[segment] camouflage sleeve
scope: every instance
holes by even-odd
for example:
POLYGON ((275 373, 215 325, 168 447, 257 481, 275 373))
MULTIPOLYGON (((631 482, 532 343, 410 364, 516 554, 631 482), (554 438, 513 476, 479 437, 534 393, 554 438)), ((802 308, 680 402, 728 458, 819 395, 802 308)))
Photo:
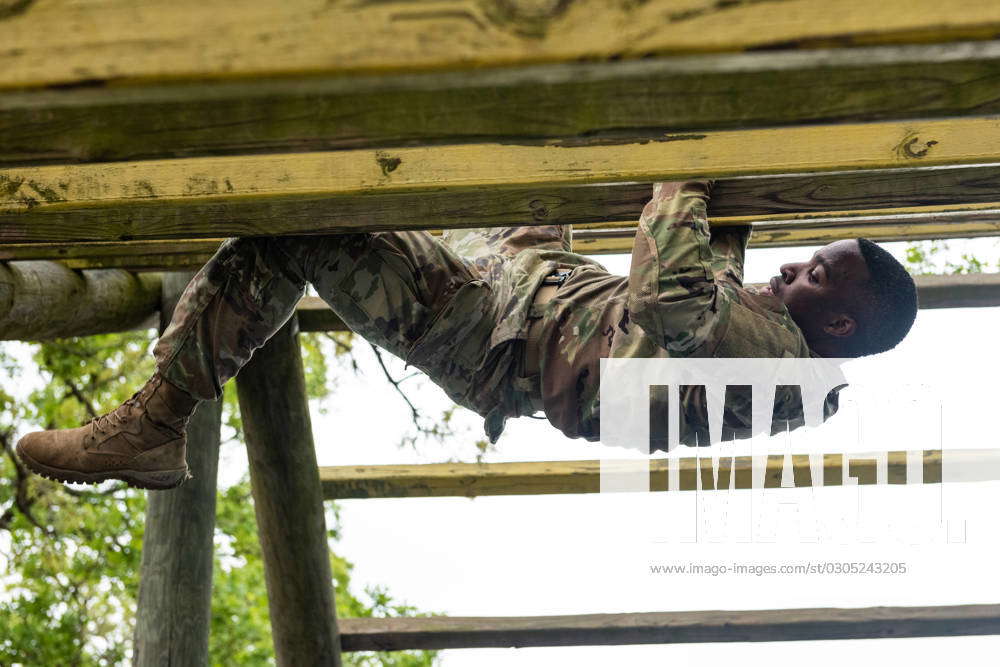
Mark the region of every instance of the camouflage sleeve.
POLYGON ((732 298, 716 279, 715 269, 721 265, 710 244, 711 237, 706 214, 706 207, 710 186, 708 181, 655 183, 651 201, 646 205, 638 224, 629 279, 629 309, 631 317, 655 342, 674 356, 710 356, 724 334, 731 311, 732 298))
POLYGON ((710 244, 713 254, 713 272, 717 280, 733 283, 735 286, 742 287, 745 252, 751 231, 751 225, 737 225, 739 226, 716 227, 711 228, 710 237, 710 244))

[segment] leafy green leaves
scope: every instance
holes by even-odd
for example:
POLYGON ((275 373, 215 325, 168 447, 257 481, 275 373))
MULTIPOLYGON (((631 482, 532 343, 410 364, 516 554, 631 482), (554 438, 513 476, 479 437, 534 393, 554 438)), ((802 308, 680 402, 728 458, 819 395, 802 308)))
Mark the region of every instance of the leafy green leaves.
MULTIPOLYGON (((127 663, 131 653, 147 494, 110 481, 96 487, 67 487, 33 475, 23 468, 12 452, 18 436, 32 429, 73 427, 111 409, 132 395, 154 371, 152 330, 54 341, 34 346, 30 364, 11 353, 14 344, 0 344, 0 582, 0 664, 55 665, 111 665, 127 663), (41 387, 25 391, 41 377, 41 387)), ((210 645, 211 664, 274 664, 263 566, 249 481, 246 476, 238 483, 218 493, 210 645)), ((347 616, 409 615, 416 609, 395 603, 383 588, 374 587, 358 595, 350 589, 351 564, 330 551, 338 613, 347 616)), ((330 394, 327 379, 330 351, 318 334, 301 335, 309 397, 319 399, 330 394)), ((347 654, 346 665, 416 667, 434 664, 433 652, 407 652, 388 654, 347 654)), ((242 431, 235 391, 229 391, 223 407, 223 420, 230 430, 230 442, 241 443, 242 431)), ((327 504, 331 546, 339 536, 336 506, 327 504)), ((349 354, 350 334, 338 334, 340 342, 332 354, 349 354)))

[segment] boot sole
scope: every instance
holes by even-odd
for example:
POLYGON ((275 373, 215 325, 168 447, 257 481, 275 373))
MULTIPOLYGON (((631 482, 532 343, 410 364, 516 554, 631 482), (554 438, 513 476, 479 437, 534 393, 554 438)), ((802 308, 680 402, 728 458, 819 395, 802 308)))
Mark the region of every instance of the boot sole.
POLYGON ((31 471, 41 476, 58 482, 71 483, 97 484, 108 479, 116 479, 126 482, 130 487, 149 490, 163 490, 175 488, 191 477, 188 467, 180 469, 152 471, 140 471, 127 469, 90 473, 52 467, 39 463, 24 453, 18 444, 17 453, 20 458, 31 471))

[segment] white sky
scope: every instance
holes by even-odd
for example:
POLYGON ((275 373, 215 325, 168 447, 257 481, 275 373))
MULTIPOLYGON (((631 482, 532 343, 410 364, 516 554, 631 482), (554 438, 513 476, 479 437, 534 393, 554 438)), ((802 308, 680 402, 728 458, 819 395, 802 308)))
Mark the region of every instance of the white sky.
MULTIPOLYGON (((1000 586, 991 570, 1000 540, 994 513, 1000 482, 948 485, 949 516, 967 518, 965 544, 899 544, 877 531, 872 545, 849 535, 842 543, 802 544, 794 533, 774 543, 740 543, 736 534, 718 543, 651 544, 650 534, 669 534, 671 522, 692 523, 694 494, 525 496, 521 497, 349 500, 341 502, 344 536, 339 551, 355 564, 355 584, 384 583, 395 597, 425 610, 457 615, 523 615, 650 611, 899 605, 934 605, 1000 602, 1000 586), (670 576, 649 574, 649 563, 776 563, 807 560, 902 561, 909 565, 907 575, 777 576, 670 576)), ((663 646, 453 650, 442 653, 444 666, 545 665, 669 664, 676 666, 730 663, 777 664, 806 660, 815 666, 905 658, 908 665, 938 665, 958 652, 1000 651, 1000 637, 671 645, 663 646)), ((921 311, 909 339, 891 353, 858 362, 854 377, 890 380, 932 367, 947 398, 944 447, 996 447, 999 443, 984 399, 993 399, 993 379, 1000 364, 990 353, 1000 329, 1000 310, 994 308, 921 311)), ((319 465, 439 462, 474 459, 473 442, 481 435, 481 420, 466 411, 459 416, 470 432, 445 445, 424 444, 416 451, 397 447, 401 433, 409 427, 409 412, 382 379, 371 355, 359 344, 360 377, 339 373, 337 389, 326 416, 313 415, 319 465)), ((513 419, 488 461, 567 460, 615 457, 617 450, 564 437, 543 420, 513 419)), ((867 516, 891 513, 902 523, 919 520, 921 511, 938 517, 942 485, 864 489, 861 501, 867 516)), ((850 522, 858 513, 858 489, 830 488, 817 492, 775 489, 772 502, 810 501, 850 522)), ((747 282, 767 280, 781 263, 808 256, 815 248, 750 250, 747 265, 747 282)), ((443 393, 422 379, 408 381, 410 394, 431 414, 448 406, 443 393)), ((967 250, 996 263, 998 246, 995 240, 951 242, 951 257, 967 250)), ((876 433, 854 450, 906 449, 919 434, 910 429, 887 445, 876 433)), ((831 423, 817 435, 825 451, 837 451, 844 434, 831 423)), ((235 478, 244 469, 246 456, 230 448, 231 463, 221 467, 235 478)), ((627 272, 627 256, 602 258, 612 272, 627 272)), ((747 501, 746 492, 733 492, 734 508, 747 501)), ((705 508, 708 524, 719 521, 711 505, 705 508)), ((904 245, 888 244, 899 255, 904 245)))

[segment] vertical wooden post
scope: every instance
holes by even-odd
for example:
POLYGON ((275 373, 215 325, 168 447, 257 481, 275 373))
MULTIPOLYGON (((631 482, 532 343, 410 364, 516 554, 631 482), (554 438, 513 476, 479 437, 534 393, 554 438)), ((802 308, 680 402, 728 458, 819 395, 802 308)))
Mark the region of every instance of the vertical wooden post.
MULTIPOLYGON (((187 433, 188 444, 187 459, 193 478, 174 490, 149 491, 136 620, 134 664, 139 667, 170 665, 208 665, 208 650, 213 562, 217 479, 222 399, 215 402, 201 402, 190 420, 187 433)), ((160 331, 165 328, 180 295, 194 273, 171 273, 164 276, 160 331)))
POLYGON ((237 378, 237 387, 246 441, 259 535, 264 560, 275 654, 279 665, 341 665, 339 635, 337 631, 328 545, 322 496, 308 407, 298 334, 298 320, 294 317, 256 353, 237 378))

